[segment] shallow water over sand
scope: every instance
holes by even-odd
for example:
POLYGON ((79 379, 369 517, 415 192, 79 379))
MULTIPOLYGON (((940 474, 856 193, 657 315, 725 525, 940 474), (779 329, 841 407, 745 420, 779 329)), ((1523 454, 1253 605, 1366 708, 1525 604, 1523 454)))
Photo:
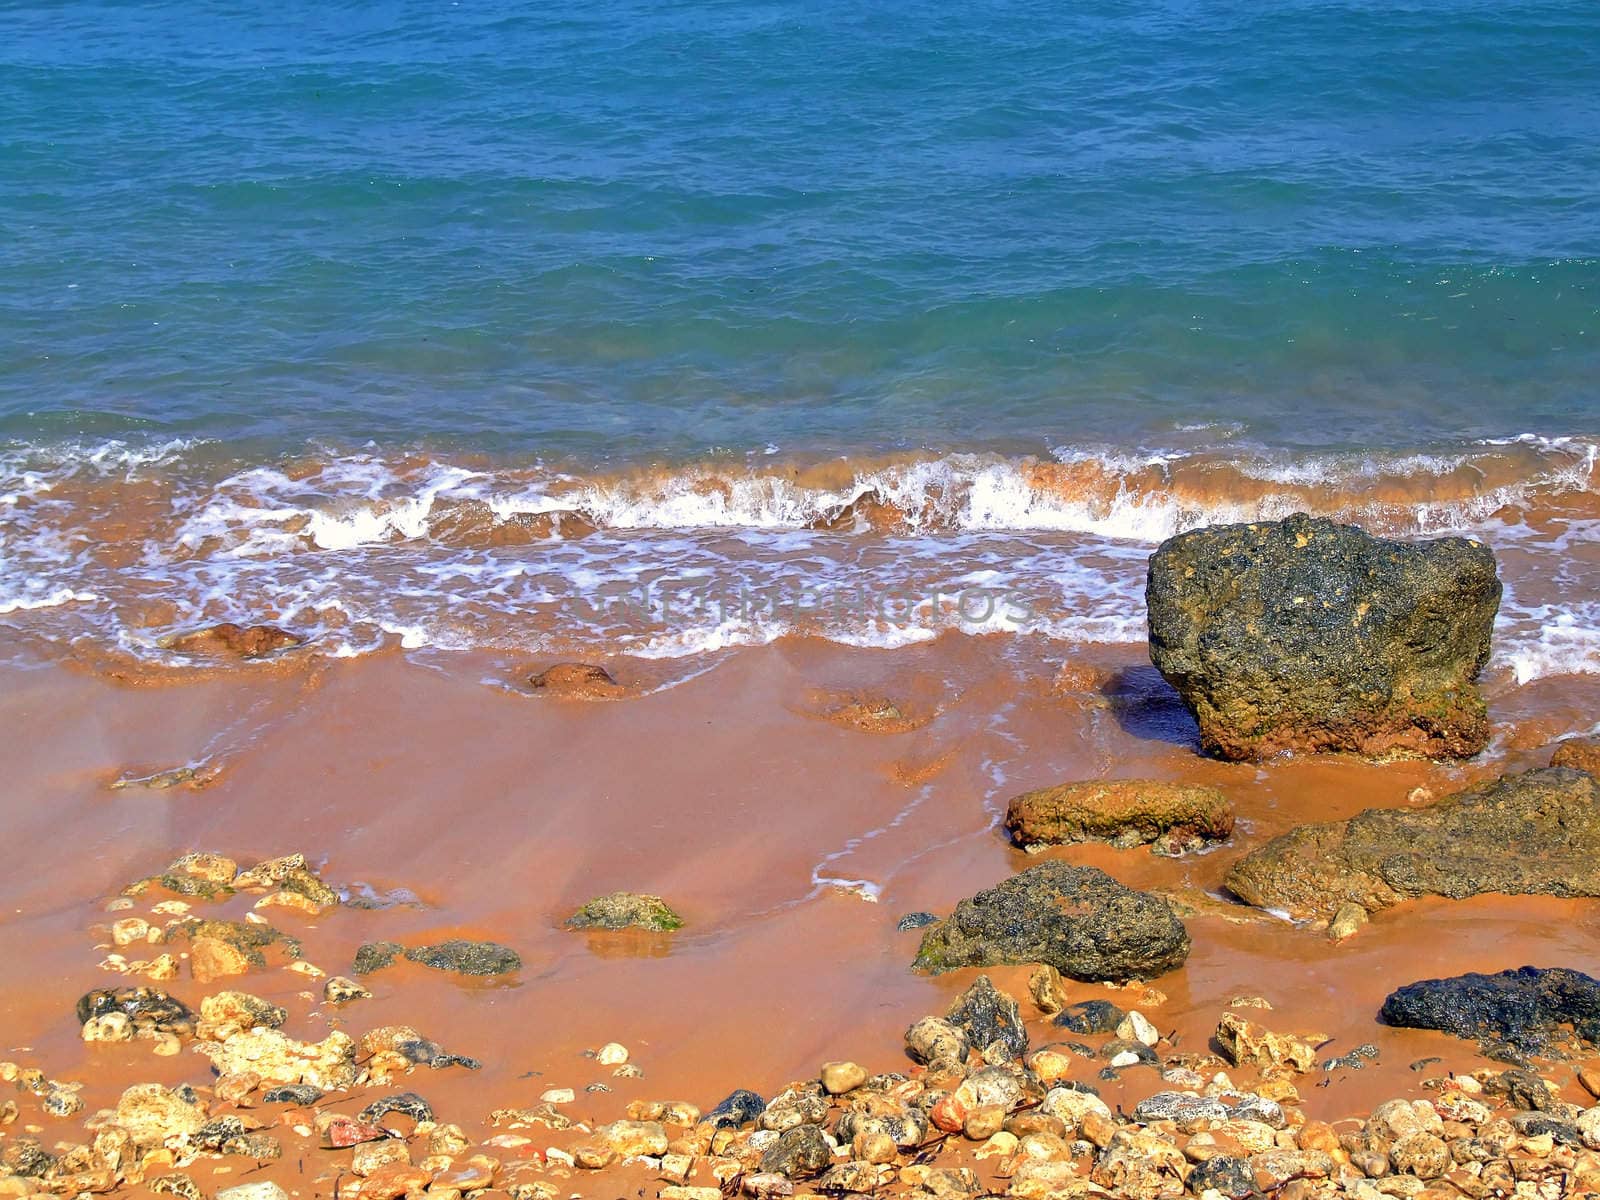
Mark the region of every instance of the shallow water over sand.
MULTIPOLYGON (((874 1070, 904 1069, 901 1033, 920 1014, 942 1011, 978 972, 925 979, 907 969, 919 936, 894 927, 910 911, 948 912, 957 900, 1029 864, 996 827, 1009 796, 1067 779, 1148 776, 1206 782, 1225 789, 1240 815, 1228 845, 1177 860, 1096 845, 1047 851, 1188 902, 1194 949, 1184 968, 1153 982, 1169 999, 1147 1011, 1180 1051, 1203 1049, 1225 1004, 1242 993, 1270 1000, 1269 1028, 1329 1036, 1328 1057, 1372 1041, 1382 1052, 1375 1067, 1303 1078, 1304 1110, 1313 1117, 1347 1117, 1418 1086, 1414 1060, 1439 1055, 1454 1070, 1484 1065, 1470 1046, 1438 1034, 1384 1029, 1375 1020, 1384 994, 1417 978, 1530 964, 1594 968, 1594 903, 1541 898, 1423 901, 1383 913, 1349 943, 1225 900, 1220 880, 1238 854, 1296 823, 1409 804, 1417 787, 1441 795, 1502 771, 1545 764, 1549 739, 1591 725, 1600 683, 1586 675, 1491 690, 1495 748, 1470 766, 1323 759, 1236 766, 1197 758, 1188 719, 1139 655, 1121 647, 1066 651, 1046 639, 950 637, 886 652, 790 638, 684 665, 619 659, 612 668, 641 695, 591 704, 529 693, 518 681, 539 662, 478 654, 289 660, 135 687, 61 663, 7 671, 0 716, 11 733, 2 838, 26 855, 0 882, 0 961, 30 964, 0 981, 7 1040, 58 1078, 81 1080, 91 1112, 138 1080, 209 1080, 203 1060, 152 1058, 145 1043, 84 1045, 71 1006, 82 992, 119 981, 99 968, 106 899, 190 849, 212 849, 246 861, 302 850, 334 884, 383 893, 409 888, 423 906, 268 913, 329 974, 346 973, 362 941, 488 937, 516 948, 526 967, 508 982, 467 982, 405 963, 366 978, 376 995, 338 1012, 310 1002, 317 984, 278 968, 232 982, 288 1006, 294 1036, 407 1022, 451 1051, 483 1059, 482 1072, 424 1071, 409 1081, 449 1120, 480 1127, 492 1109, 531 1104, 549 1086, 578 1087, 577 1114, 614 1118, 632 1098, 683 1098, 707 1107, 738 1085, 770 1093, 829 1059, 854 1058, 874 1070), (687 919, 678 934, 577 934, 560 924, 586 898, 620 888, 663 894, 687 919), (839 696, 888 696, 928 722, 906 733, 866 733, 819 717, 839 696), (107 788, 113 779, 204 759, 220 773, 204 789, 107 788), (582 1053, 614 1039, 629 1046, 643 1078, 615 1079, 582 1053)), ((1162 1086, 1153 1073, 1133 1069, 1102 1090, 1128 1107, 1162 1086)), ((1137 1003, 1139 992, 1069 983, 1070 996, 1137 1003)), ((1026 968, 1003 968, 995 980, 1024 995, 1026 968)), ((193 1004, 204 992, 184 972, 169 988, 193 1004)), ((240 895, 217 910, 238 918, 253 900, 240 895)), ((1053 1035, 1036 1019, 1035 1044, 1053 1035)))

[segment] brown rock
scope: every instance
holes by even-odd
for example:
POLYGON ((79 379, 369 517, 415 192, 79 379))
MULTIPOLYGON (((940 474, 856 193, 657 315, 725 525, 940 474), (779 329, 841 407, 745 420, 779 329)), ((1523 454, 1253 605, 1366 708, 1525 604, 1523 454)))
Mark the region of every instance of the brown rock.
POLYGON ((304 639, 277 627, 265 624, 244 626, 228 622, 206 628, 171 636, 162 640, 162 647, 184 653, 252 659, 264 657, 281 650, 301 645, 304 639))
POLYGON ((627 694, 627 689, 620 685, 608 671, 593 664, 566 662, 556 664, 530 677, 529 683, 532 688, 565 698, 585 700, 605 700, 616 699, 627 694))
POLYGON ((1600 738, 1588 737, 1563 740, 1559 743, 1550 760, 1550 766, 1569 768, 1600 776, 1600 738))
POLYGON ((1218 790, 1207 786, 1148 780, 1109 780, 1063 784, 1018 795, 1009 802, 1005 825, 1014 840, 1023 847, 1098 841, 1124 848, 1152 842, 1155 853, 1175 854, 1229 837, 1235 820, 1229 800, 1218 790))
POLYGON ((194 940, 191 946, 189 957, 190 967, 195 980, 201 984, 208 984, 218 979, 245 974, 250 970, 251 962, 245 952, 230 944, 215 938, 202 937, 194 940))
POLYGON ((1236 1066, 1252 1066, 1263 1069, 1286 1067, 1298 1072, 1309 1072, 1316 1064, 1316 1047, 1300 1038, 1272 1033, 1256 1023, 1230 1012, 1223 1015, 1215 1035, 1225 1056, 1236 1066))

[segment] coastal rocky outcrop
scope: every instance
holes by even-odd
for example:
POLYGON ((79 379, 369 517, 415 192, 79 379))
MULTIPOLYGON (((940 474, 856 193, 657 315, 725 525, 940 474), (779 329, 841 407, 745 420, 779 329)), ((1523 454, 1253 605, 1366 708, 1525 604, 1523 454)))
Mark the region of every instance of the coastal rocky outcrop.
POLYGON ((1252 905, 1282 910, 1295 917, 1332 919, 1347 903, 1373 913, 1406 900, 1429 895, 1460 899, 1484 893, 1570 897, 1600 897, 1600 779, 1566 768, 1545 768, 1510 776, 1417 810, 1367 810, 1346 821, 1303 825, 1275 839, 1236 862, 1226 877, 1227 888, 1252 905))
POLYGON ((1045 963, 1071 978, 1092 981, 1122 981, 1153 978, 1181 965, 1191 948, 1188 933, 1165 899, 1128 888, 1101 870, 1054 861, 1038 864, 958 904, 950 917, 926 930, 914 963, 915 969, 935 974, 968 966, 1045 963))
POLYGON ((1014 841, 1023 848, 1101 840, 1122 848, 1151 843, 1153 853, 1173 856, 1229 837, 1235 818, 1227 797, 1218 789, 1201 785, 1149 780, 1108 780, 1064 784, 1020 794, 1009 801, 1005 824, 1014 841))
POLYGON ((1196 717, 1204 750, 1229 760, 1259 760, 1284 751, 1347 751, 1372 756, 1406 754, 1453 759, 1478 753, 1488 740, 1487 710, 1473 683, 1488 659, 1492 628, 1502 591, 1492 551, 1477 542, 1456 537, 1412 544, 1376 538, 1355 527, 1298 514, 1279 522, 1207 527, 1164 541, 1149 562, 1147 593, 1151 659, 1196 717))
POLYGON ((1524 967, 1492 974, 1469 973, 1458 977, 1420 981, 1403 987, 1386 997, 1379 1019, 1392 1026, 1438 1030, 1486 1044, 1487 1048, 1507 1047, 1521 1055, 1547 1053, 1576 1039, 1582 1044, 1578 1048, 1592 1053, 1600 1043, 1600 980, 1571 969, 1524 967))

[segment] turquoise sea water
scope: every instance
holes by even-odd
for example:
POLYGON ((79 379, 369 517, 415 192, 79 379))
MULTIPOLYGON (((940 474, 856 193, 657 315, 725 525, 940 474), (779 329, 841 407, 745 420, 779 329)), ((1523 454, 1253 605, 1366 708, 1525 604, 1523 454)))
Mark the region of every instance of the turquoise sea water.
POLYGON ((1191 444, 1210 436, 1288 447, 1427 446, 1477 437, 1595 432, 1600 392, 1600 7, 1584 2, 1014 4, 462 3, 66 2, 0 10, 0 434, 21 441, 148 431, 240 440, 260 456, 310 440, 412 442, 586 457, 695 457, 713 449, 1191 444))
POLYGON ((1017 4, 621 3, 59 0, 0 6, 0 626, 57 647, 83 640, 158 659, 167 633, 211 620, 279 620, 339 654, 386 645, 679 655, 804 631, 866 645, 898 645, 973 624, 931 600, 888 622, 851 608, 773 617, 683 599, 720 588, 930 597, 976 587, 1028 594, 1037 632, 1067 642, 1140 640, 1144 561, 1153 543, 1182 527, 1313 510, 1404 535, 1465 531, 1495 544, 1509 589, 1494 670, 1516 682, 1600 667, 1600 399, 1600 5, 1563 2, 1017 4), (612 584, 678 597, 626 628, 588 603, 612 584))

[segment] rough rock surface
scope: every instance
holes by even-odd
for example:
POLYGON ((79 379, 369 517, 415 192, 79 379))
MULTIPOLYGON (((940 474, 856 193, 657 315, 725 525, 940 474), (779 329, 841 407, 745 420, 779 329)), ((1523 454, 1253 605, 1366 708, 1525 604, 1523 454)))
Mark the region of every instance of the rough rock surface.
POLYGON ((1164 541, 1150 561, 1147 589, 1151 659, 1198 719, 1202 745, 1208 752, 1230 760, 1257 760, 1284 751, 1349 751, 1369 755, 1412 753, 1438 758, 1475 755, 1488 741, 1486 708, 1473 683, 1489 657, 1491 631, 1502 591, 1490 549, 1460 537, 1411 544, 1375 538, 1354 527, 1297 514, 1282 521, 1208 527, 1164 541))
POLYGON ((913 967, 934 974, 969 966, 1046 963, 1070 978, 1089 981, 1122 981, 1153 978, 1181 965, 1190 950, 1189 935, 1164 898, 1129 889, 1101 870, 1051 861, 1034 866, 959 904, 949 918, 926 931, 913 967))
POLYGON ((1235 816, 1224 793, 1207 786, 1148 780, 1111 780, 1065 784, 1023 793, 1009 802, 1005 825, 1014 840, 1022 847, 1101 840, 1123 848, 1152 842, 1154 853, 1178 854, 1230 836, 1235 816))
POLYGON ((1565 767, 1600 776, 1600 738, 1592 738, 1571 739, 1561 742, 1553 753, 1549 764, 1554 767, 1565 767))
POLYGON ((1373 912, 1425 894, 1460 899, 1484 893, 1537 894, 1570 897, 1600 897, 1600 780, 1586 773, 1560 768, 1546 768, 1500 779, 1491 785, 1454 795, 1427 808, 1411 810, 1367 810, 1346 821, 1299 826, 1244 857, 1227 874, 1227 887, 1253 905, 1284 910, 1296 917, 1334 917, 1343 903, 1351 903, 1373 912))
POLYGON ((1010 995, 997 989, 987 975, 981 975, 952 1006, 946 1015, 946 1020, 965 1034, 970 1045, 984 1051, 998 1042, 1003 1053, 1018 1058, 1027 1051, 1028 1037, 1017 1001, 1010 995))
POLYGON ((388 966, 401 957, 432 969, 473 976, 491 976, 507 974, 522 969, 522 960, 516 952, 498 943, 454 939, 441 943, 408 948, 393 942, 366 943, 358 948, 352 968, 357 975, 368 974, 388 966))
POLYGON ((1393 1026, 1439 1030, 1459 1037, 1506 1045, 1523 1054, 1547 1053, 1554 1043, 1572 1036, 1561 1027, 1567 1026, 1592 1047, 1600 1044, 1600 980, 1570 969, 1524 967, 1490 975, 1473 973, 1451 978, 1421 981, 1398 989, 1385 1000, 1379 1018, 1393 1026))
POLYGON ((683 919, 658 896, 624 892, 618 892, 589 901, 565 921, 568 928, 617 930, 632 927, 661 932, 676 930, 683 925, 683 919))
POLYGON ((587 700, 612 699, 625 695, 627 690, 605 669, 596 665, 573 662, 556 664, 530 677, 529 684, 533 689, 562 697, 587 700))
POLYGON ((162 640, 161 645, 165 648, 191 654, 224 655, 247 659, 261 658, 281 650, 301 645, 304 639, 280 628, 264 624, 248 626, 227 622, 206 628, 175 635, 162 640))

